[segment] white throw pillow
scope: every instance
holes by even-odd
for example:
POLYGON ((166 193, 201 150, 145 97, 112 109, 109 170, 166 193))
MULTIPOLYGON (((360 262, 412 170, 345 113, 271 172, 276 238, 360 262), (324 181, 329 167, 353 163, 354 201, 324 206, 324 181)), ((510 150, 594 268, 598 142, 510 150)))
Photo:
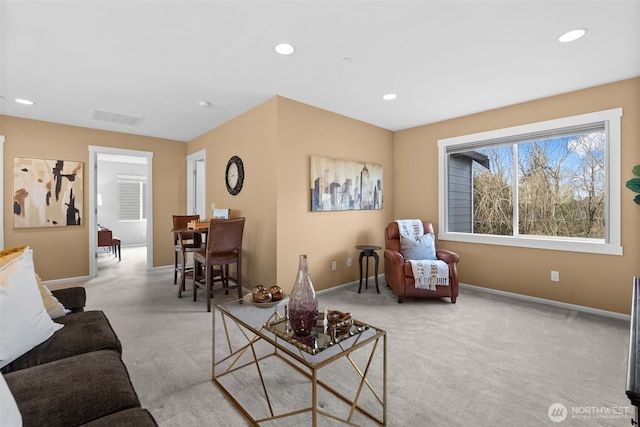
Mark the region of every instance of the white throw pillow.
POLYGON ((7 427, 22 427, 22 418, 14 398, 3 376, 0 374, 0 426, 7 427))
POLYGON ((404 258, 408 260, 436 260, 435 239, 434 233, 427 233, 416 239, 408 238, 404 236, 400 236, 401 240, 401 252, 404 258))
POLYGON ((26 248, 22 254, 0 268, 0 368, 3 367, 52 336, 56 329, 56 325, 51 319, 44 306, 36 280, 35 275, 32 250, 26 248))
POLYGON ((59 317, 65 316, 67 312, 65 308, 52 293, 44 284, 41 279, 37 273, 35 273, 36 280, 43 302, 45 308, 51 319, 55 319, 59 317))

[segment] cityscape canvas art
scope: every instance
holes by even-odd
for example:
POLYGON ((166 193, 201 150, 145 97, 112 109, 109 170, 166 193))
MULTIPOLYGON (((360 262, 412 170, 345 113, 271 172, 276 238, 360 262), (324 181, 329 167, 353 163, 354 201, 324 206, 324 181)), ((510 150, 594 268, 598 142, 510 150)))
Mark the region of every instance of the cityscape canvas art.
POLYGON ((369 163, 316 156, 311 156, 310 164, 311 186, 310 190, 311 196, 311 211, 320 211, 369 210, 382 209, 383 203, 383 166, 379 164, 369 163))
POLYGON ((34 227, 45 227, 76 226, 82 224, 83 214, 83 163, 79 161, 51 160, 14 157, 14 181, 13 214, 15 228, 34 227))

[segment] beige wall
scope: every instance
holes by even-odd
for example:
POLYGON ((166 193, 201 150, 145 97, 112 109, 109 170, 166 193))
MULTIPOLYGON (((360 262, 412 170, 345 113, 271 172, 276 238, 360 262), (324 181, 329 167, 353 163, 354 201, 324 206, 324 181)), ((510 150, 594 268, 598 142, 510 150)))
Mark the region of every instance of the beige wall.
MULTIPOLYGON (((633 204, 634 193, 622 188, 621 224, 623 256, 596 255, 580 253, 452 242, 439 242, 440 246, 454 250, 462 256, 459 266, 460 280, 464 283, 537 297, 623 313, 630 313, 631 282, 634 275, 640 275, 640 206, 633 204), (550 282, 550 270, 560 271, 560 282, 550 282)), ((394 212, 397 217, 409 218, 416 217, 429 219, 438 225, 438 184, 437 143, 439 139, 519 125, 619 107, 623 107, 621 152, 622 184, 630 178, 633 165, 640 163, 640 78, 636 78, 490 111, 398 132, 394 136, 394 212)))
MULTIPOLYGON (((283 288, 291 290, 296 276, 299 254, 308 254, 310 272, 316 291, 357 280, 359 276, 358 265, 359 252, 354 245, 365 244, 384 246, 384 228, 393 216, 393 186, 394 182, 392 132, 349 118, 284 98, 278 98, 278 169, 277 254, 278 282, 283 288), (325 212, 310 212, 310 155, 381 164, 383 168, 383 210, 325 212), (330 270, 332 260, 337 261, 337 271, 330 270), (351 267, 346 266, 346 257, 352 257, 353 263, 351 267)), ((379 271, 383 271, 382 258, 379 271)))
POLYGON ((250 288, 258 284, 268 285, 279 284, 289 293, 295 279, 299 254, 307 253, 314 285, 318 290, 358 279, 356 244, 383 244, 382 230, 391 217, 392 195, 384 190, 384 210, 317 213, 310 212, 310 155, 318 155, 383 164, 385 189, 393 184, 392 167, 392 132, 281 97, 274 98, 188 143, 189 154, 206 148, 207 176, 207 207, 214 201, 217 207, 231 208, 233 217, 246 216, 243 258, 244 287, 250 288), (232 155, 240 156, 245 166, 245 179, 242 191, 235 197, 227 193, 224 182, 224 174, 227 162, 232 155), (346 257, 352 257, 354 262, 351 268, 346 267, 346 257), (337 271, 331 271, 331 263, 334 259, 338 265, 337 271))
MULTIPOLYGON (((88 147, 92 145, 154 152, 153 161, 154 266, 173 265, 173 249, 172 236, 169 231, 172 227, 171 213, 184 212, 186 205, 185 189, 186 185, 186 146, 184 142, 97 130, 5 116, 0 116, 0 134, 5 136, 4 151, 4 229, 5 247, 28 244, 33 248, 36 270, 44 280, 49 280, 81 277, 89 275, 89 234, 87 215, 89 195, 88 175, 89 155, 88 147), (75 227, 14 229, 12 208, 13 192, 13 156, 84 161, 84 198, 85 220, 83 225, 75 227)), ((119 236, 125 245, 127 236, 119 236)))
MULTIPOLYGON (((631 177, 630 169, 640 161, 640 79, 636 78, 394 133, 362 122, 281 97, 276 97, 187 143, 1 116, 0 133, 6 137, 4 160, 4 213, 5 247, 28 243, 35 249, 36 269, 45 280, 80 277, 88 274, 88 225, 75 228, 14 230, 12 224, 12 156, 57 157, 88 162, 88 145, 133 149, 153 152, 154 206, 154 266, 172 265, 171 214, 184 213, 186 204, 186 155, 203 149, 207 151, 206 208, 214 201, 217 207, 231 208, 233 217, 245 216, 244 267, 245 286, 277 283, 290 292, 296 274, 298 254, 306 253, 309 257, 312 278, 318 290, 358 280, 356 244, 376 244, 384 247, 383 229, 388 222, 396 218, 421 217, 437 222, 438 211, 437 176, 437 140, 450 137, 612 108, 622 107, 622 182, 631 177), (310 212, 309 159, 311 155, 378 163, 384 166, 384 209, 376 211, 310 212), (237 197, 226 193, 224 174, 228 158, 239 155, 245 164, 245 185, 237 197), (346 267, 346 257, 353 257, 353 267, 346 267), (337 260, 338 270, 331 271, 330 264, 337 260)), ((638 262, 640 251, 640 207, 633 204, 633 194, 623 188, 621 212, 623 256, 609 256, 452 242, 439 242, 440 246, 460 252, 459 278, 465 283, 623 313, 630 312, 630 278, 640 274, 638 262), (549 281, 550 270, 560 271, 560 282, 549 281)))
POLYGON ((275 181, 279 164, 277 151, 276 130, 277 102, 274 98, 189 142, 188 147, 189 154, 206 149, 206 197, 205 206, 208 213, 212 202, 219 208, 229 208, 233 218, 244 216, 246 220, 243 238, 243 286, 247 289, 259 284, 270 285, 276 282, 276 216, 277 206, 275 181), (238 195, 232 196, 227 192, 225 182, 225 173, 228 160, 235 154, 242 159, 245 170, 245 176, 242 190, 238 195))

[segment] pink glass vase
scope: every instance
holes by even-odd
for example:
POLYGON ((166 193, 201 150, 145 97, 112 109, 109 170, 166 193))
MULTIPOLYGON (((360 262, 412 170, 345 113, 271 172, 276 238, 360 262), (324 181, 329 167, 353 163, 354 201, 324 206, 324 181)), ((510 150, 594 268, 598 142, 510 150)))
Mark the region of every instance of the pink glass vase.
POLYGON ((307 255, 300 255, 297 277, 289 299, 288 315, 290 325, 296 336, 304 337, 312 335, 317 319, 318 304, 308 269, 307 255))

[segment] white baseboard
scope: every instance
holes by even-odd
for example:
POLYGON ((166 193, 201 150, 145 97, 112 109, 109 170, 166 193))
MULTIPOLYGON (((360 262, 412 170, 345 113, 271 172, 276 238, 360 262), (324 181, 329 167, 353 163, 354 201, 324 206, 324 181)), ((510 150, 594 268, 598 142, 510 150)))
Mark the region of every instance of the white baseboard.
POLYGON ((564 308, 569 310, 573 310, 598 315, 623 320, 630 321, 631 316, 620 313, 583 306, 546 299, 535 297, 499 290, 460 283, 459 285, 462 289, 466 288, 471 290, 504 296, 517 299, 564 308))
POLYGON ((84 284, 85 282, 89 280, 89 276, 82 276, 78 277, 58 279, 43 281, 44 285, 51 290, 55 290, 84 284))
POLYGON ((48 285, 52 285, 65 284, 75 282, 85 282, 89 280, 89 276, 80 276, 78 277, 66 278, 43 281, 44 284, 48 285))
POLYGON ((338 289, 343 287, 348 286, 359 283, 359 279, 358 281, 355 281, 346 283, 339 285, 333 286, 329 288, 324 289, 317 291, 316 290, 316 294, 322 294, 326 292, 334 291, 338 289))

